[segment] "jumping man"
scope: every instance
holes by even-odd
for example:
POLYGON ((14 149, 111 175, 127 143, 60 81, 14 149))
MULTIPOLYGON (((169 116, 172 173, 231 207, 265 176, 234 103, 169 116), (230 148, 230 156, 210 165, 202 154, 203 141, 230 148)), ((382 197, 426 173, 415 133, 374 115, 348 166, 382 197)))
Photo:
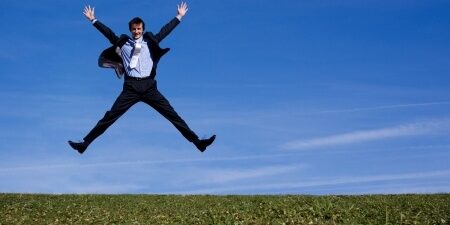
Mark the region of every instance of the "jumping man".
POLYGON ((101 53, 99 60, 99 66, 107 68, 113 68, 119 78, 123 76, 124 80, 123 90, 117 98, 111 108, 89 133, 80 142, 69 141, 69 145, 81 154, 86 150, 88 146, 132 106, 138 102, 144 102, 153 108, 173 124, 186 139, 191 142, 202 152, 215 141, 215 134, 207 139, 199 139, 197 135, 191 130, 182 118, 178 115, 169 102, 157 89, 157 83, 155 79, 157 65, 161 57, 170 50, 167 48, 161 48, 159 44, 179 23, 188 10, 186 3, 182 2, 177 8, 177 15, 157 33, 145 32, 145 23, 141 18, 137 17, 132 19, 128 24, 131 37, 124 34, 117 36, 112 30, 95 18, 94 13, 95 8, 88 6, 85 7, 83 12, 87 19, 108 39, 112 46, 101 53))

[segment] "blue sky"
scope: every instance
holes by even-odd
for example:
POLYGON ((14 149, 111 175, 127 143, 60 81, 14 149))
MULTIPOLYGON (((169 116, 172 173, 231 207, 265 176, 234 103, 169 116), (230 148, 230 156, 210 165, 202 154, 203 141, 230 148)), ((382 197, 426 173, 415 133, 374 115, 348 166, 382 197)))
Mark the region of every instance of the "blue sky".
POLYGON ((67 145, 68 139, 81 139, 97 122, 110 107, 121 90, 122 80, 117 79, 112 70, 97 68, 97 56, 110 43, 81 15, 84 5, 89 4, 96 7, 96 17, 119 34, 127 32, 127 21, 138 15, 146 21, 147 30, 156 31, 176 14, 177 1, 68 1, 21 1, 3 0, 0 12, 1 41, 0 64, 2 69, 0 80, 0 192, 49 193, 150 193, 197 194, 338 194, 450 192, 450 44, 450 3, 446 1, 285 1, 250 0, 210 1, 193 0, 188 2, 189 10, 182 22, 161 45, 173 49, 160 61, 157 78, 159 90, 167 97, 178 112, 201 137, 217 134, 216 142, 205 153, 201 153, 181 136, 175 128, 153 110, 143 103, 136 104, 80 156, 67 145))

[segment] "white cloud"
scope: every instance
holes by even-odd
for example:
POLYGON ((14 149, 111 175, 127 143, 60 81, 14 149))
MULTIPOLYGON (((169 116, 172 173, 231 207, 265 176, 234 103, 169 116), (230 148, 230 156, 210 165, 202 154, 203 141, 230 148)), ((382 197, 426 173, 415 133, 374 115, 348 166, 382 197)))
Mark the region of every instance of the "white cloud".
MULTIPOLYGON (((338 185, 347 185, 351 184, 375 182, 390 181, 397 181, 421 179, 438 178, 450 178, 450 170, 438 170, 436 171, 422 172, 398 174, 371 175, 367 176, 357 176, 324 178, 313 180, 307 180, 285 183, 276 183, 252 185, 231 186, 188 191, 182 192, 185 194, 209 194, 245 192, 247 191, 256 192, 262 192, 266 191, 268 192, 285 191, 288 189, 297 189, 315 187, 338 185)), ((301 190, 296 190, 297 192, 301 192, 301 190)))
POLYGON ((356 131, 316 138, 291 141, 281 146, 285 149, 294 150, 299 150, 331 146, 364 142, 405 136, 412 136, 432 133, 449 127, 449 120, 432 121, 430 122, 414 123, 392 127, 369 130, 356 131))
POLYGON ((354 112, 365 111, 382 110, 389 109, 393 109, 411 107, 433 106, 436 105, 449 105, 450 101, 440 101, 436 102, 431 102, 417 103, 401 104, 389 105, 385 105, 370 107, 363 107, 355 108, 343 109, 329 110, 319 111, 311 114, 316 114, 337 113, 354 112))
MULTIPOLYGON (((263 129, 270 127, 271 129, 275 129, 275 125, 268 126, 267 123, 278 123, 278 119, 283 118, 289 118, 316 115, 320 116, 333 114, 357 112, 388 111, 393 111, 397 109, 420 107, 424 107, 443 106, 450 105, 450 101, 437 101, 433 102, 407 103, 403 104, 381 105, 369 107, 361 107, 323 110, 311 111, 304 110, 306 109, 293 110, 290 104, 288 109, 284 108, 271 109, 243 110, 236 111, 236 110, 223 109, 214 112, 208 111, 206 118, 198 117, 204 119, 199 119, 202 124, 209 127, 212 125, 228 125, 251 126, 263 129)), ((185 104, 189 106, 197 103, 184 100, 184 101, 179 100, 177 105, 183 105, 185 104)), ((219 105, 215 107, 221 107, 219 105)))
POLYGON ((262 177, 267 177, 292 172, 305 167, 302 165, 290 165, 288 166, 272 166, 250 169, 244 169, 222 170, 210 170, 203 174, 204 177, 201 179, 197 179, 200 183, 204 184, 217 183, 227 183, 245 179, 245 180, 262 177))
MULTIPOLYGON (((31 171, 31 172, 39 170, 47 170, 51 171, 56 170, 76 170, 90 168, 116 167, 125 166, 149 165, 166 164, 185 164, 200 163, 220 161, 244 161, 262 159, 268 159, 278 157, 288 157, 296 154, 292 154, 287 153, 283 154, 274 154, 258 155, 254 155, 231 157, 221 157, 199 158, 193 158, 189 159, 185 158, 172 159, 150 160, 108 161, 99 162, 81 163, 67 162, 59 164, 47 164, 27 166, 0 167, 0 173, 6 173, 31 171)), ((268 174, 271 169, 273 173, 276 167, 268 167, 259 170, 259 174, 264 169, 268 174)), ((244 172, 242 171, 231 171, 225 172, 215 171, 218 173, 227 173, 231 174, 244 172)), ((258 174, 258 169, 254 170, 245 171, 248 173, 258 174)), ((284 167, 278 167, 278 170, 287 169, 291 167, 286 166, 284 167)), ((296 167, 299 168, 298 164, 296 167)))

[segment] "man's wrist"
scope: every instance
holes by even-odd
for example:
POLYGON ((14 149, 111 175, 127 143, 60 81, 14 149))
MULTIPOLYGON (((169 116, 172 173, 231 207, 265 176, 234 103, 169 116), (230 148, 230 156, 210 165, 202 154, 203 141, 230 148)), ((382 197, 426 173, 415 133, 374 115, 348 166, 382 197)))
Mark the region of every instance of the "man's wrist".
POLYGON ((176 17, 180 22, 181 20, 183 16, 182 16, 178 14, 176 17))
POLYGON ((98 19, 94 18, 90 20, 93 25, 97 20, 98 19))

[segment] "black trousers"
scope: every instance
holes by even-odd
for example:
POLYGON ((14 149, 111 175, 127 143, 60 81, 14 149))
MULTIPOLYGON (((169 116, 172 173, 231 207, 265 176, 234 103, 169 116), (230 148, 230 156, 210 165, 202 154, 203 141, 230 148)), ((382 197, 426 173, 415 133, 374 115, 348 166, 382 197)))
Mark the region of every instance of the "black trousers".
POLYGON ((88 134, 83 140, 89 144, 95 140, 99 136, 132 106, 138 102, 142 101, 150 106, 171 122, 188 141, 193 142, 198 140, 198 136, 191 130, 182 118, 178 115, 169 102, 157 89, 157 82, 153 79, 149 78, 138 80, 134 78, 126 77, 125 78, 122 92, 118 97, 110 110, 106 112, 104 116, 88 134))

